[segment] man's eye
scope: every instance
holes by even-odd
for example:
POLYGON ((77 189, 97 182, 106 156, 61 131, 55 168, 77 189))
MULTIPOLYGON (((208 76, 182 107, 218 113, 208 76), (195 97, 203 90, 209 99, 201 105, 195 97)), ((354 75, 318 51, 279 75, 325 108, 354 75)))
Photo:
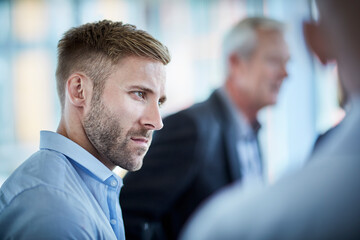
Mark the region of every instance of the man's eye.
POLYGON ((145 98, 145 93, 140 91, 135 91, 134 94, 139 97, 143 99, 145 98))

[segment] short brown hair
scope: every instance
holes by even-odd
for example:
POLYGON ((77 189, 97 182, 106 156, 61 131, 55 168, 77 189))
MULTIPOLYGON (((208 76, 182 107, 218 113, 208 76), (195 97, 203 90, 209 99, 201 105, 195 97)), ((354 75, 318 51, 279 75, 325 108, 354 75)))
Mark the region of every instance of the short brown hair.
POLYGON ((138 29, 134 25, 126 24, 119 22, 114 22, 107 20, 85 24, 78 27, 72 28, 65 33, 63 38, 58 42, 58 63, 56 72, 57 88, 62 110, 64 108, 65 96, 65 87, 68 77, 75 71, 82 71, 92 79, 95 88, 104 84, 104 80, 110 75, 113 66, 122 59, 129 56, 137 56, 149 58, 161 62, 165 65, 170 62, 170 55, 166 46, 165 46, 146 32, 138 29))

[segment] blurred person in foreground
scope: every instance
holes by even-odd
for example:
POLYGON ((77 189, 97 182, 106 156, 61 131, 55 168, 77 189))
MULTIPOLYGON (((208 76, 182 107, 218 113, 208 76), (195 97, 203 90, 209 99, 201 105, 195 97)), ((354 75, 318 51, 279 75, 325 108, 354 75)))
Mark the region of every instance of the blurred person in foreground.
POLYGON ((163 125, 159 111, 159 107, 165 100, 164 86, 166 81, 165 66, 170 60, 167 48, 147 33, 137 29, 132 25, 104 20, 99 22, 86 24, 69 30, 58 43, 58 62, 56 76, 58 93, 62 111, 60 123, 56 132, 40 131, 40 150, 27 159, 6 181, 0 189, 0 239, 125 239, 123 222, 119 201, 119 194, 123 180, 112 171, 117 165, 130 171, 140 168, 151 141, 153 131, 161 129, 163 125))
MULTIPOLYGON (((347 94, 344 89, 342 81, 338 78, 337 79, 337 87, 338 85, 337 92, 337 98, 339 107, 344 111, 344 115, 343 117, 345 116, 346 112, 350 110, 349 102, 348 104, 347 94)), ((336 124, 319 135, 317 137, 315 141, 314 146, 312 151, 314 152, 315 151, 321 146, 325 139, 329 138, 341 124, 341 123, 343 119, 342 117, 336 124)))
POLYGON ((304 31, 309 47, 318 57, 323 64, 336 60, 340 78, 350 101, 351 107, 341 125, 328 137, 314 154, 308 164, 294 175, 286 177, 275 184, 258 190, 239 191, 235 186, 226 190, 209 201, 190 221, 181 239, 185 240, 192 239, 200 240, 223 239, 265 240, 342 239, 360 239, 360 150, 359 146, 360 138, 360 77, 360 29, 358 25, 360 18, 360 1, 317 0, 320 18, 318 22, 304 22, 304 31))
POLYGON ((140 171, 129 173, 124 177, 124 187, 120 196, 120 202, 122 207, 127 239, 176 239, 185 222, 202 201, 219 189, 237 180, 243 183, 252 182, 263 182, 262 162, 257 137, 257 132, 260 126, 257 120, 257 113, 262 108, 276 103, 279 91, 283 81, 287 75, 286 66, 289 56, 283 33, 284 27, 282 23, 272 19, 256 17, 245 19, 235 25, 224 40, 224 56, 226 68, 223 87, 218 89, 205 101, 170 116, 164 119, 164 128, 155 134, 153 144, 144 160, 144 166, 140 171))

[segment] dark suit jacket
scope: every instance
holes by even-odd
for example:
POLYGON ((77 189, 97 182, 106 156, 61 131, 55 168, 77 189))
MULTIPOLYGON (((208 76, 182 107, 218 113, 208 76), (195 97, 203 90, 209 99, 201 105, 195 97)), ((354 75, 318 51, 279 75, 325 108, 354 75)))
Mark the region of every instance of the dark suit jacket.
POLYGON ((153 142, 144 160, 144 164, 140 171, 128 173, 124 179, 124 185, 121 191, 120 202, 122 209, 126 235, 127 239, 176 239, 185 222, 199 204, 206 198, 220 188, 236 180, 241 179, 240 165, 235 145, 235 124, 231 119, 230 114, 217 90, 204 102, 195 105, 188 109, 179 112, 164 119, 164 128, 154 135, 153 142))

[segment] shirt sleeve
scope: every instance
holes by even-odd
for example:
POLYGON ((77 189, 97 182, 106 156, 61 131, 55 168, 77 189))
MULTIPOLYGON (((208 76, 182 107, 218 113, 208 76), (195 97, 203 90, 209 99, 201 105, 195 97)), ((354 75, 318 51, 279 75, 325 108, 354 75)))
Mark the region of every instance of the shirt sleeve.
POLYGON ((51 188, 50 189, 44 186, 38 186, 21 193, 11 200, 0 214, 0 239, 93 239, 97 236, 95 223, 87 215, 85 211, 81 208, 81 204, 72 197, 60 190, 51 188))

